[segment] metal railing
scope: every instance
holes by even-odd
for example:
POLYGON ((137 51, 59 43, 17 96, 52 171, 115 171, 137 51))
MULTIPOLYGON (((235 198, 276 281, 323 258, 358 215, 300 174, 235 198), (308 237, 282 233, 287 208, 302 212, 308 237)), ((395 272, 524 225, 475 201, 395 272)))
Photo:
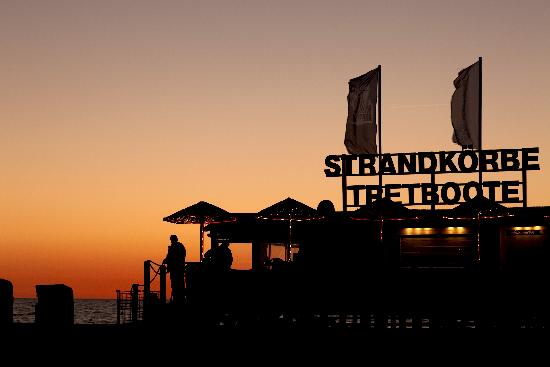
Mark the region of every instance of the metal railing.
POLYGON ((151 305, 156 304, 166 305, 166 269, 165 265, 157 263, 147 259, 144 263, 144 280, 143 284, 132 284, 130 291, 125 291, 117 290, 117 324, 142 321, 146 319, 151 305), (159 277, 159 291, 151 291, 151 284, 159 277), (151 270, 155 274, 151 279, 151 270))
POLYGON ((143 291, 139 289, 140 285, 138 284, 133 284, 130 291, 123 291, 117 290, 117 324, 135 322, 142 320, 143 314, 143 291))

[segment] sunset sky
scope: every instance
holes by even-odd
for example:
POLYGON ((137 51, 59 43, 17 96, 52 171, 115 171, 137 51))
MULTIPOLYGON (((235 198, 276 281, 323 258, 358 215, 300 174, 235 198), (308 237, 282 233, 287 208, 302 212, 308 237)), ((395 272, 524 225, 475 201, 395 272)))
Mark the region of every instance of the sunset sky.
MULTIPOLYGON (((141 282, 143 259, 163 260, 171 233, 177 233, 187 247, 189 261, 198 260, 198 226, 164 223, 161 218, 203 199, 232 212, 256 212, 289 196, 315 207, 322 199, 330 199, 341 209, 340 180, 324 178, 324 156, 343 153, 349 79, 382 65, 383 150, 387 152, 458 150, 451 140, 450 101, 457 72, 483 56, 483 148, 540 147, 541 171, 529 172, 529 205, 550 205, 550 169, 545 163, 550 155, 550 1, 298 1, 44 1, 4 0, 0 2, 0 278, 12 280, 16 297, 35 297, 35 284, 65 283, 73 288, 76 298, 115 298, 115 289, 129 289, 131 283, 141 282)), ((246 269, 248 262, 236 248, 235 266, 246 269)))

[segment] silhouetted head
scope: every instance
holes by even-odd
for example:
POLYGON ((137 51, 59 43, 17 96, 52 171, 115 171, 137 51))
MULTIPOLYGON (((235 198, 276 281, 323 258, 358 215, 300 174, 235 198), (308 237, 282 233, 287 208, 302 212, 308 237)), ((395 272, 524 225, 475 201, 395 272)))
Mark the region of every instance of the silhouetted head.
POLYGON ((221 242, 221 246, 228 247, 230 243, 228 242, 230 241, 225 241, 227 240, 221 242))
POLYGON ((335 212, 334 204, 329 200, 323 200, 318 204, 317 209, 320 214, 324 216, 330 216, 334 214, 335 212))
POLYGON ((174 234, 170 236, 170 240, 173 244, 174 243, 178 241, 178 239, 177 235, 174 234))

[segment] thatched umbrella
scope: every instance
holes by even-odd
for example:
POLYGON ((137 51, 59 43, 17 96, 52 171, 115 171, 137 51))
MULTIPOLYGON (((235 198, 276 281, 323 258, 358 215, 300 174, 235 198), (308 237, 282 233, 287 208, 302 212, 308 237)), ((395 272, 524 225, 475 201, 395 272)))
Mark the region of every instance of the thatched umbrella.
POLYGON ((411 211, 401 203, 395 202, 387 198, 380 198, 358 209, 351 213, 350 217, 354 219, 368 219, 372 220, 387 219, 393 220, 404 219, 408 219, 411 215, 411 211))
POLYGON ((388 198, 380 198, 356 210, 350 214, 350 218, 357 220, 375 220, 380 222, 380 241, 383 242, 383 220, 397 220, 408 219, 412 217, 410 209, 406 208, 402 203, 395 202, 388 198))
POLYGON ((322 218, 318 211, 300 202, 289 197, 266 208, 258 212, 257 217, 259 219, 274 220, 281 220, 288 221, 289 225, 289 233, 288 246, 285 254, 287 261, 290 261, 290 254, 292 239, 292 221, 298 221, 320 219, 322 218))
POLYGON ((204 251, 204 228, 205 224, 228 221, 234 220, 230 213, 214 205, 201 200, 200 202, 185 208, 164 218, 163 221, 178 224, 200 224, 200 260, 202 263, 204 251))
POLYGON ((487 218, 493 218, 508 215, 508 209, 502 205, 481 195, 479 195, 471 200, 461 204, 450 210, 451 216, 454 217, 470 219, 476 219, 477 225, 477 247, 476 245, 477 260, 480 261, 480 236, 481 220, 487 218))
POLYGON ((454 208, 450 210, 451 215, 458 217, 483 218, 487 216, 490 217, 496 216, 503 215, 508 213, 508 209, 502 205, 481 195, 479 195, 472 199, 463 203, 454 208))

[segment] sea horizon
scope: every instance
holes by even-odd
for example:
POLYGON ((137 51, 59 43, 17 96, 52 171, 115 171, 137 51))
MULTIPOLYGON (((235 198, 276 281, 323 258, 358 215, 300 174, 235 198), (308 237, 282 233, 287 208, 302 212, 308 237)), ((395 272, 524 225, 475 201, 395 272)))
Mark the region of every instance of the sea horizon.
MULTIPOLYGON (((96 299, 76 298, 74 301, 74 324, 116 324, 117 317, 116 312, 116 299, 96 299)), ((37 298, 14 298, 13 315, 14 323, 35 323, 35 306, 37 302, 37 298)))

